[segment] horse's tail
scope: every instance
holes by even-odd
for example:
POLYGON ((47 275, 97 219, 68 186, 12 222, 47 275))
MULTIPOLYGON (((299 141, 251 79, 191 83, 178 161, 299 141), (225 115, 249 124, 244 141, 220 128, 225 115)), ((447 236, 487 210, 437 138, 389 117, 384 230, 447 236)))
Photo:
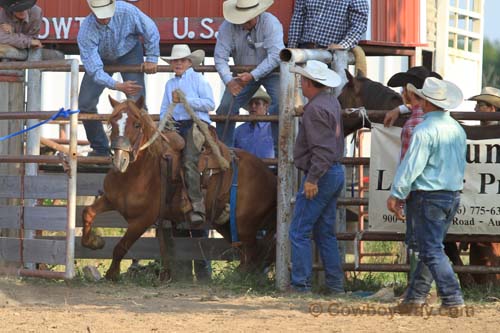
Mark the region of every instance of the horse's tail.
POLYGON ((355 61, 355 74, 356 76, 360 70, 363 74, 363 76, 366 76, 367 72, 367 66, 365 53, 363 49, 359 46, 355 46, 351 51, 353 53, 355 61))

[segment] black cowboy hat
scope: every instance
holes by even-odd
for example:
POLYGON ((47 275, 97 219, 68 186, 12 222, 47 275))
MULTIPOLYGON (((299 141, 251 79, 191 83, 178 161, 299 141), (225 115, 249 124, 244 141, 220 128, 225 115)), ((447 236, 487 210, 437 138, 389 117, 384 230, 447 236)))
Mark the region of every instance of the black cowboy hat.
POLYGON ((442 80, 442 76, 435 72, 429 71, 426 67, 422 66, 411 67, 407 72, 401 72, 394 75, 388 81, 387 85, 391 87, 405 87, 409 83, 413 84, 416 88, 421 89, 423 86, 424 82, 427 77, 434 77, 442 80))
POLYGON ((13 12, 18 12, 26 10, 32 8, 35 4, 37 0, 0 0, 0 7, 2 7, 7 11, 12 13, 13 12))

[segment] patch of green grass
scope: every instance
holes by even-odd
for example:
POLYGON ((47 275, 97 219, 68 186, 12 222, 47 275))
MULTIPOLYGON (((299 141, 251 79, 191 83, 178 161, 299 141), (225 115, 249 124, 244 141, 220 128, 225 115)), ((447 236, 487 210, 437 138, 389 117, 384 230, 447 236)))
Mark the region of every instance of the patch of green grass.
POLYGON ((473 286, 475 287, 467 288, 463 289, 464 297, 466 302, 476 302, 480 303, 487 302, 500 302, 500 286, 496 286, 489 284, 490 285, 473 286))

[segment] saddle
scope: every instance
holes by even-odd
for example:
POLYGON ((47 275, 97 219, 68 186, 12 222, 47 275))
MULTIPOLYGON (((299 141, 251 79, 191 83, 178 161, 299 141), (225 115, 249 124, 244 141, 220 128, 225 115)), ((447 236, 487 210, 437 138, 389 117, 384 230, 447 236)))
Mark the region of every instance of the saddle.
MULTIPOLYGON (((161 169, 162 206, 163 216, 175 216, 182 222, 185 218, 184 214, 192 210, 192 206, 187 193, 182 165, 182 153, 185 143, 183 138, 176 131, 167 131, 161 134, 168 144, 168 148, 164 152, 161 159, 160 171, 161 169)), ((201 152, 198 164, 198 170, 200 174, 201 189, 204 194, 207 211, 207 216, 212 220, 220 215, 224 209, 225 204, 229 202, 229 193, 231 182, 231 177, 225 177, 226 173, 222 168, 216 155, 201 133, 202 139, 200 138, 201 152), (217 174, 219 179, 215 183, 215 187, 209 188, 210 179, 217 174)), ((225 160, 230 162, 232 158, 232 154, 230 150, 217 139, 215 128, 209 126, 209 131, 212 138, 219 148, 220 153, 225 160)), ((232 174, 229 169, 227 173, 232 174)))

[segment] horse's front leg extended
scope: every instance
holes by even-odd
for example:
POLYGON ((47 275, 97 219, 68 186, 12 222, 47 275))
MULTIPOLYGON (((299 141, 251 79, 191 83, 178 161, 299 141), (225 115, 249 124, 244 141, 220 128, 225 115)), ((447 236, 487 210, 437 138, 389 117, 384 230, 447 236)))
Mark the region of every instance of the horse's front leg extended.
POLYGON ((113 251, 113 257, 112 262, 105 276, 107 280, 117 281, 119 277, 120 271, 120 265, 121 261, 130 248, 142 235, 152 223, 144 223, 144 220, 135 219, 134 221, 128 221, 129 223, 127 230, 125 234, 118 243, 115 247, 113 251))
POLYGON ((101 196, 92 205, 85 207, 82 213, 83 229, 83 233, 81 242, 83 247, 86 247, 95 250, 104 248, 105 241, 99 236, 94 233, 92 229, 92 225, 94 221, 96 215, 103 212, 111 210, 112 208, 109 202, 105 196, 101 196))

